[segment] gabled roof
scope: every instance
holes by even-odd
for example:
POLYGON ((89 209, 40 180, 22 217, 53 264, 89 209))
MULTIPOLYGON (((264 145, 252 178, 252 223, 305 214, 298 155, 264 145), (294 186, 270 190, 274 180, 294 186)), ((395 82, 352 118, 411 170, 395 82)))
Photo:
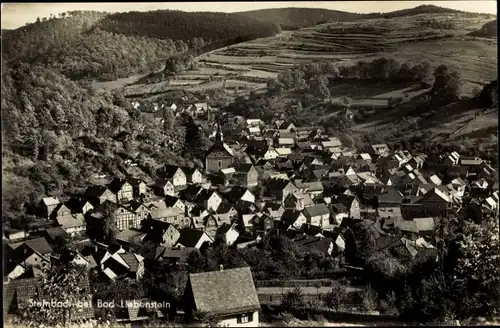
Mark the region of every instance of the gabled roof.
POLYGON ((254 166, 251 164, 240 164, 236 166, 235 167, 235 171, 241 173, 249 173, 254 166))
POLYGON ((293 223, 302 215, 303 215, 301 211, 291 210, 292 209, 288 209, 284 211, 281 217, 281 221, 287 222, 289 223, 293 223))
POLYGON ((56 218, 57 223, 63 228, 69 229, 67 228, 81 227, 86 225, 86 223, 83 214, 79 213, 75 214, 67 215, 64 216, 60 216, 56 218))
POLYGON ((182 202, 182 200, 181 200, 177 197, 166 195, 164 201, 166 206, 169 207, 173 207, 178 201, 182 202))
POLYGON ((88 187, 85 193, 85 195, 89 197, 93 197, 98 198, 102 196, 108 189, 107 187, 98 185, 96 185, 88 187))
POLYGON ((31 239, 21 242, 20 245, 24 245, 37 252, 43 255, 54 252, 52 248, 44 237, 41 237, 37 238, 31 239))
POLYGON ((60 203, 59 199, 54 197, 47 197, 42 199, 42 203, 46 206, 57 205, 60 203))
POLYGON ((313 217, 323 215, 331 213, 330 212, 327 205, 322 203, 318 204, 316 204, 305 208, 304 212, 310 217, 313 217))
POLYGON ((189 275, 189 284, 193 295, 195 306, 197 311, 205 313, 209 316, 219 316, 236 314, 254 311, 260 309, 259 301, 249 266, 243 268, 231 269, 219 271, 206 272, 189 275))
POLYGON ((180 236, 177 242, 175 243, 178 245, 182 245, 185 247, 195 247, 196 245, 205 233, 202 231, 195 229, 189 228, 185 228, 181 230, 180 231, 180 236))
POLYGON ((108 189, 114 193, 116 193, 120 190, 121 190, 124 184, 127 183, 128 183, 126 179, 122 179, 116 178, 112 180, 112 182, 108 185, 108 189))
POLYGON ((434 218, 430 217, 426 218, 416 218, 412 219, 414 220, 417 227, 418 231, 435 231, 435 223, 434 218))
POLYGON ((180 167, 175 165, 169 165, 167 164, 163 166, 162 171, 163 178, 167 179, 172 179, 176 173, 180 170, 183 174, 185 174, 184 170, 180 167))

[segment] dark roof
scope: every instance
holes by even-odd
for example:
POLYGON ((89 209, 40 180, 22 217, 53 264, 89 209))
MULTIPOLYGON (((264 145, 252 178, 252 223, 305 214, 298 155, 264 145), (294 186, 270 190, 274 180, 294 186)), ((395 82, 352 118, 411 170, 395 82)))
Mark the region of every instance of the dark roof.
POLYGON ((193 294, 196 310, 205 313, 210 316, 218 316, 235 314, 252 311, 260 309, 259 301, 249 266, 243 268, 231 269, 219 271, 206 272, 189 275, 189 282, 193 294))
POLYGON ((184 246, 185 247, 195 247, 198 242, 201 238, 204 233, 205 232, 195 229, 189 228, 185 228, 181 230, 180 231, 180 236, 176 244, 180 244, 184 246))
POLYGON ((95 186, 92 186, 88 187, 85 193, 85 195, 89 197, 93 197, 98 198, 102 196, 107 189, 105 186, 93 185, 95 186))
POLYGON ((321 228, 313 225, 307 224, 303 224, 298 230, 297 228, 297 232, 313 236, 319 233, 322 233, 323 231, 321 228))
POLYGON ((139 262, 135 255, 132 253, 122 253, 124 254, 120 254, 120 256, 127 264, 130 268, 130 271, 133 272, 137 272, 139 266, 139 262))
POLYGON ((57 237, 65 238, 69 235, 68 234, 65 230, 60 227, 50 227, 45 230, 46 235, 52 240, 54 241, 57 237))
POLYGON ((248 173, 253 167, 253 165, 251 164, 239 164, 235 166, 236 173, 237 172, 244 173, 248 173))
POLYGON ((167 207, 173 207, 179 200, 179 198, 167 195, 164 200, 165 203, 167 207))
POLYGON ((220 214, 225 214, 230 212, 234 207, 230 204, 226 202, 221 202, 217 209, 216 209, 215 213, 220 214))
POLYGON ((303 212, 291 209, 288 209, 283 212, 281 219, 282 222, 292 223, 295 222, 302 213, 303 212))
POLYGON ((327 205, 323 203, 319 203, 321 204, 316 204, 312 206, 306 207, 304 211, 311 217, 318 216, 326 214, 329 214, 330 212, 327 205))
POLYGON ((123 179, 116 178, 112 180, 112 182, 108 185, 108 189, 113 192, 115 193, 119 191, 127 181, 124 179, 123 179))
POLYGON ((52 248, 44 237, 40 237, 38 238, 30 239, 23 242, 24 245, 39 253, 43 255, 54 252, 52 248))
POLYGON ((329 248, 331 243, 333 242, 330 238, 320 237, 307 236, 306 238, 295 241, 296 244, 300 247, 304 247, 308 249, 315 249, 321 252, 325 253, 327 252, 329 248))
POLYGON ((180 168, 179 166, 171 165, 167 165, 164 165, 161 170, 161 176, 166 179, 171 179, 180 168))
POLYGON ((396 188, 388 188, 386 192, 381 194, 377 197, 379 204, 387 203, 388 204, 401 204, 402 202, 403 197, 400 193, 396 188))
POLYGON ((144 258, 152 260, 157 260, 163 254, 166 249, 165 247, 158 245, 154 243, 146 243, 139 249, 138 253, 144 257, 144 258))
POLYGON ((348 211, 348 207, 342 203, 333 203, 331 204, 332 210, 336 213, 344 213, 348 211))
POLYGON ((87 200, 81 198, 73 197, 72 197, 65 203, 66 207, 72 211, 73 213, 77 212, 79 213, 82 211, 83 207, 87 201, 87 200))

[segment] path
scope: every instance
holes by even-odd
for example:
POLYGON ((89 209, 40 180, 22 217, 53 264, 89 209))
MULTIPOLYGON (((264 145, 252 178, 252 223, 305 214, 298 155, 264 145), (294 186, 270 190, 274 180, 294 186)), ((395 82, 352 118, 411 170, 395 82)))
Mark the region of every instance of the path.
MULTIPOLYGON (((264 295, 273 294, 275 295, 280 294, 285 294, 289 292, 293 291, 294 287, 257 287, 257 294, 266 294, 264 295)), ((326 294, 331 292, 332 288, 330 287, 321 287, 318 289, 314 287, 300 287, 303 294, 307 295, 326 294)), ((361 288, 353 287, 346 287, 346 291, 350 293, 353 292, 361 291, 361 288)))

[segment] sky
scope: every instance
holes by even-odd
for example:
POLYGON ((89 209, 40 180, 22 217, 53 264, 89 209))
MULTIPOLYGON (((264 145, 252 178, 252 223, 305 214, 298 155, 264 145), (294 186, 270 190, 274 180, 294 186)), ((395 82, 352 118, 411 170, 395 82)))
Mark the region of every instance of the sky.
POLYGON ((1 29, 15 29, 27 23, 36 21, 37 17, 48 17, 52 14, 57 14, 73 10, 88 10, 114 12, 145 11, 163 9, 191 11, 234 12, 260 9, 294 7, 321 8, 359 13, 386 12, 410 8, 425 4, 430 4, 464 11, 497 14, 497 6, 496 1, 486 0, 475 0, 473 1, 300 1, 296 2, 292 1, 268 2, 261 1, 245 2, 162 2, 149 3, 145 2, 139 3, 87 3, 83 2, 63 3, 2 3, 1 24, 1 29))

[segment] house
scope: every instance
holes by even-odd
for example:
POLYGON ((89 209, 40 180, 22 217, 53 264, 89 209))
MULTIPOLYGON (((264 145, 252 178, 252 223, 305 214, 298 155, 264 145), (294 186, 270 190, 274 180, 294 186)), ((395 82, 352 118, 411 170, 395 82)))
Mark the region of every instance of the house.
POLYGON ((189 228, 185 228, 180 230, 180 236, 176 243, 173 247, 190 247, 194 248, 199 249, 206 243, 213 243, 213 239, 204 232, 196 229, 189 228))
MULTIPOLYGON (((51 302, 48 295, 43 295, 41 287, 43 283, 43 278, 39 277, 33 277, 35 278, 21 279, 16 279, 4 284, 4 318, 7 319, 8 315, 18 313, 18 310, 22 310, 28 308, 31 304, 30 300, 45 301, 51 302)), ((79 281, 77 286, 80 291, 80 295, 78 300, 85 304, 92 304, 92 293, 90 288, 88 275, 86 273, 79 281)), ((79 320, 79 321, 91 319, 94 317, 94 312, 92 307, 84 307, 79 311, 73 311, 70 321, 79 320)))
POLYGON ((142 231, 137 229, 125 229, 117 234, 116 239, 119 244, 127 248, 134 246, 143 245, 147 235, 147 232, 142 231))
POLYGON ((390 207, 398 207, 402 204, 403 197, 402 193, 395 188, 391 187, 386 189, 385 192, 382 193, 377 196, 378 206, 379 207, 383 208, 390 207))
POLYGON ((232 188, 227 191, 223 194, 226 199, 233 204, 236 204, 242 201, 248 202, 251 203, 255 203, 256 199, 255 195, 249 190, 246 188, 238 186, 233 186, 232 188))
POLYGON ((128 180, 130 184, 131 186, 132 184, 133 194, 134 198, 139 198, 147 196, 148 188, 147 184, 144 180, 132 178, 128 180))
POLYGON ((11 279, 19 277, 20 275, 29 270, 34 269, 42 271, 51 267, 51 261, 50 257, 54 252, 52 248, 44 237, 40 237, 38 238, 31 239, 21 242, 8 245, 5 250, 9 265, 10 272, 8 274, 11 279), (23 268, 17 267, 18 265, 23 268))
POLYGON ((271 218, 276 219, 280 219, 283 214, 285 210, 285 209, 281 204, 275 203, 266 203, 264 207, 264 212, 268 213, 271 218))
POLYGON ((116 198, 115 202, 118 203, 126 203, 134 199, 133 189, 132 185, 127 181, 125 179, 121 179, 115 178, 108 186, 108 188, 112 193, 116 194, 116 198))
POLYGON ((253 219, 253 227, 254 231, 258 233, 263 232, 267 232, 274 228, 274 219, 268 215, 264 213, 260 214, 262 215, 256 215, 253 219))
POLYGON ((196 197, 195 199, 195 203, 197 203, 203 206, 204 207, 208 210, 216 210, 219 206, 220 204, 223 200, 221 196, 214 190, 202 189, 196 197))
POLYGON ((65 203, 66 207, 70 209, 71 213, 79 213, 84 214, 93 209, 94 207, 88 200, 81 198, 72 197, 65 203))
POLYGON ((332 200, 332 204, 336 204, 340 203, 342 204, 347 208, 348 212, 350 218, 357 219, 357 220, 361 219, 361 204, 359 199, 355 196, 343 194, 332 200))
POLYGON ((158 208, 152 207, 148 218, 161 221, 172 224, 179 228, 185 227, 191 225, 191 220, 187 217, 185 215, 183 211, 176 207, 158 208))
POLYGON ((342 203, 334 203, 329 205, 331 210, 332 221, 333 225, 338 226, 340 226, 345 218, 349 218, 349 209, 342 203))
POLYGON ((166 196, 163 202, 164 205, 165 203, 166 208, 175 208, 179 209, 181 213, 186 213, 186 205, 180 198, 171 196, 166 196))
POLYGON ((151 190, 152 188, 154 194, 158 196, 174 196, 175 194, 175 187, 171 181, 170 180, 162 179, 157 179, 154 184, 154 185, 151 186, 151 190))
POLYGON ((286 209, 288 210, 285 210, 281 218, 280 217, 280 221, 284 222, 289 225, 296 229, 299 229, 302 225, 307 223, 308 220, 302 211, 290 210, 286 209))
POLYGON ((116 227, 121 231, 130 228, 139 228, 141 221, 134 212, 127 208, 119 205, 110 201, 106 201, 100 205, 95 211, 104 214, 109 213, 113 219, 114 217, 116 227))
POLYGON ((336 137, 332 137, 325 141, 321 141, 321 145, 322 149, 327 149, 331 148, 342 147, 342 144, 340 140, 336 137))
POLYGON ((292 154, 292 149, 288 147, 278 147, 280 148, 275 148, 275 150, 278 155, 278 157, 286 157, 292 154))
POLYGON ((315 250, 327 256, 331 256, 334 249, 334 245, 333 240, 329 238, 321 237, 308 236, 304 235, 294 240, 295 244, 301 249, 305 251, 310 252, 311 250, 315 250))
POLYGON ((243 186, 247 186, 252 187, 257 185, 258 183, 258 176, 259 176, 258 172, 252 164, 240 164, 235 167, 235 177, 243 186))
POLYGON ((49 218, 54 210, 59 204, 60 202, 58 198, 52 197, 45 197, 47 198, 43 198, 41 202, 43 213, 46 218, 49 218))
POLYGON ((309 195, 311 199, 314 199, 322 195, 324 190, 324 187, 322 183, 318 181, 315 181, 311 182, 296 182, 295 184, 297 188, 303 192, 304 192, 309 195))
POLYGON ((371 146, 371 150, 372 154, 378 155, 384 157, 389 155, 390 150, 386 144, 372 144, 371 146))
POLYGON ((223 202, 219 204, 219 206, 213 212, 213 214, 216 214, 218 218, 222 222, 232 223, 237 217, 238 216, 238 212, 234 206, 226 202, 223 202))
POLYGON ((58 218, 56 217, 71 215, 72 211, 64 204, 62 203, 58 205, 57 206, 54 210, 53 209, 52 216, 54 218, 58 218))
POLYGON ((105 186, 101 186, 95 185, 96 186, 92 186, 88 187, 85 193, 86 198, 91 202, 94 207, 99 205, 103 203, 107 200, 112 202, 116 202, 116 194, 115 194, 106 187, 105 186))
POLYGON ((173 165, 165 165, 159 170, 158 171, 158 176, 164 179, 171 181, 174 186, 176 188, 184 186, 187 184, 187 177, 185 171, 180 167, 173 165))
POLYGON ((305 208, 303 212, 307 219, 307 223, 322 228, 327 228, 330 224, 330 211, 327 205, 323 203, 319 203, 321 204, 316 204, 305 208))
POLYGON ((451 198, 447 192, 436 187, 421 197, 416 196, 414 197, 408 197, 404 199, 401 205, 401 211, 404 219, 412 219, 416 217, 447 217, 448 209, 451 203, 451 198))
POLYGON ((218 228, 216 232, 216 236, 220 236, 228 246, 232 246, 235 242, 239 236, 240 234, 232 225, 225 223, 218 228))
POLYGON ((267 187, 267 193, 274 199, 281 201, 279 202, 283 202, 289 194, 298 191, 298 188, 291 182, 287 180, 277 179, 268 180, 267 187))
POLYGON ((132 252, 127 252, 119 246, 113 245, 107 249, 105 254, 100 263, 100 268, 105 276, 106 276, 111 280, 115 280, 124 277, 130 277, 136 280, 140 280, 144 274, 144 258, 142 255, 132 252))
POLYGON ((298 211, 302 211, 305 207, 314 205, 314 203, 310 197, 306 194, 302 193, 301 191, 297 191, 288 195, 283 202, 286 209, 293 209, 298 211))
POLYGON ((143 222, 141 230, 147 233, 145 240, 147 241, 151 241, 167 248, 172 248, 178 240, 180 236, 180 232, 173 224, 158 220, 154 219, 148 219, 143 222))
POLYGON ((15 242, 28 238, 30 235, 29 231, 21 230, 9 230, 11 231, 7 231, 5 234, 6 237, 9 242, 15 242))
POLYGON ((225 270, 221 267, 220 271, 216 271, 191 274, 189 276, 184 295, 184 301, 187 318, 194 319, 194 312, 204 313, 206 317, 210 318, 216 321, 218 326, 243 327, 259 327, 259 313, 260 305, 250 269, 251 268, 247 267, 225 270))
POLYGON ((205 177, 204 179, 203 173, 199 170, 195 168, 191 167, 183 167, 182 170, 184 171, 187 181, 187 183, 196 184, 200 184, 204 183, 205 177))
POLYGON ((222 169, 233 167, 234 163, 234 153, 232 149, 228 145, 223 142, 223 138, 222 133, 219 125, 217 130, 214 143, 207 153, 205 160, 205 168, 207 172, 216 172, 222 169))
POLYGON ((56 219, 57 224, 68 234, 72 237, 85 234, 86 230, 86 222, 84 216, 80 212, 76 214, 71 214, 62 216, 58 216, 56 219))

